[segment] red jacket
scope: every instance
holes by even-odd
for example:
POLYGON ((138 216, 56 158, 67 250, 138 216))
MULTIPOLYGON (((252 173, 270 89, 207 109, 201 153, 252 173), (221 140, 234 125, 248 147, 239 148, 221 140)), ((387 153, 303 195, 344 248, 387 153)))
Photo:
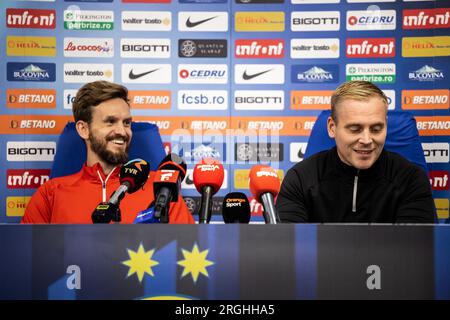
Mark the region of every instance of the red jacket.
MULTIPOLYGON (((21 223, 77 223, 88 224, 92 223, 91 217, 92 213, 99 203, 107 201, 111 195, 120 186, 119 177, 120 167, 114 168, 109 175, 105 176, 99 162, 90 168, 85 164, 79 172, 72 175, 51 179, 41 186, 32 197, 27 207, 21 223)), ((142 189, 130 194, 126 194, 120 204, 122 223, 132 223, 139 212, 146 209, 154 199, 152 183, 154 172, 150 172, 147 182, 142 189)), ((169 223, 194 223, 194 220, 180 194, 177 203, 170 204, 169 223)))

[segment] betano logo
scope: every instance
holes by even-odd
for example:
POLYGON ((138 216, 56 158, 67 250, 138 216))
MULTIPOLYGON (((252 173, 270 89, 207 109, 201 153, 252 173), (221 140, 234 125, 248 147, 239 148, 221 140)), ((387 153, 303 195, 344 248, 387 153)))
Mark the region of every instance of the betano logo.
POLYGON ((285 29, 285 12, 235 12, 235 31, 240 32, 283 32, 285 29))
POLYGON ((402 109, 409 110, 429 110, 438 109, 449 110, 449 89, 437 89, 435 90, 402 90, 402 109))
MULTIPOLYGON (((249 189, 249 177, 250 169, 236 169, 234 172, 234 182, 235 180, 234 188, 237 189, 249 189)), ((284 177, 284 171, 281 169, 277 169, 276 172, 280 181, 282 181, 284 177)))
POLYGON ((450 56, 450 36, 435 36, 433 37, 406 37, 402 38, 402 57, 427 57, 450 56))
POLYGON ((423 29, 446 28, 450 28, 450 8, 437 8, 435 9, 417 9, 403 10, 403 29, 423 29))
POLYGON ((23 36, 7 36, 6 40, 7 46, 6 51, 8 56, 45 56, 52 57, 56 56, 56 37, 45 37, 23 36))
POLYGON ((284 57, 284 39, 239 39, 235 41, 235 58, 282 58, 284 57))
POLYGON ((374 58, 391 57, 395 57, 395 38, 356 38, 352 39, 346 39, 346 53, 348 58, 374 58))
POLYGON ((323 110, 331 108, 331 96, 333 92, 332 90, 327 90, 321 91, 317 90, 305 91, 291 91, 291 109, 298 110, 323 110))
POLYGON ((28 28, 51 29, 55 29, 56 23, 55 10, 28 9, 10 8, 6 8, 6 23, 8 28, 28 28))
POLYGON ((0 115, 0 134, 60 134, 68 121, 73 121, 73 116, 58 116, 36 115, 0 115))
POLYGON ((9 108, 44 108, 49 109, 56 108, 56 90, 52 89, 7 89, 6 94, 6 106, 9 108))
POLYGON ((165 109, 171 109, 171 91, 163 90, 159 91, 143 90, 129 90, 129 98, 132 109, 150 109, 154 110, 165 109))
POLYGON ((415 116, 418 131, 420 136, 448 136, 450 131, 450 116, 415 116))
POLYGON ((447 198, 434 198, 434 203, 436 208, 437 218, 440 219, 448 219, 449 217, 449 199, 447 198))
POLYGON ((20 217, 24 215, 25 211, 26 208, 31 198, 30 196, 24 196, 20 197, 6 197, 6 216, 9 217, 20 217))

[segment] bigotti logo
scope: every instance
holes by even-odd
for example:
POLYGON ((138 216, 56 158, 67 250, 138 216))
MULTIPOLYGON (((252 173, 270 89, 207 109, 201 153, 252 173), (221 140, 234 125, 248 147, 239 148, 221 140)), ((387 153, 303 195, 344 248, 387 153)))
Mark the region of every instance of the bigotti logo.
POLYGON ((72 110, 72 106, 76 96, 77 92, 77 90, 69 89, 68 90, 64 90, 64 96, 63 103, 64 109, 68 109, 72 110))
POLYGON ((129 90, 129 96, 130 102, 133 109, 170 109, 171 105, 171 91, 161 90, 162 91, 140 90, 142 91, 134 90, 129 90))
POLYGON ((321 91, 315 90, 309 91, 291 91, 291 109, 298 110, 323 110, 331 108, 331 96, 333 92, 332 90, 321 91))
POLYGON ((443 80, 446 80, 446 75, 448 68, 447 66, 443 65, 437 69, 433 66, 427 65, 421 65, 418 67, 413 69, 413 71, 408 72, 406 79, 412 81, 427 82, 431 82, 443 80), (445 68, 445 72, 443 71, 445 68))
POLYGON ((449 217, 449 199, 447 198, 435 198, 434 201, 436 210, 437 218, 440 219, 448 219, 449 217))
POLYGON ((449 161, 449 143, 422 143, 422 147, 424 152, 426 163, 448 163, 449 161))
POLYGON ((283 32, 285 29, 285 12, 235 12, 235 32, 283 32))
POLYGON ((79 10, 64 10, 64 28, 70 30, 91 30, 104 31, 113 30, 114 26, 114 11, 97 11, 89 10, 85 11, 79 10))
POLYGON ((340 11, 310 11, 306 12, 291 12, 291 30, 295 32, 296 31, 339 31, 340 29, 340 11))
POLYGON ((53 161, 56 149, 56 142, 50 141, 8 141, 7 144, 7 161, 53 161))
POLYGON ((234 78, 236 84, 283 84, 285 81, 285 70, 283 64, 236 64, 235 67, 234 78))
POLYGON ((28 28, 51 29, 55 29, 56 23, 55 10, 28 9, 8 8, 6 10, 6 24, 8 28, 28 28))
POLYGON ((335 83, 339 81, 339 65, 293 65, 291 72, 291 79, 292 83, 335 83))
POLYGON ((114 38, 64 38, 64 57, 81 57, 104 58, 109 58, 114 56, 114 38))
POLYGON ((7 62, 7 81, 37 81, 54 82, 56 78, 56 67, 54 63, 40 63, 32 62, 25 63, 7 62))
POLYGON ((178 31, 201 32, 205 31, 220 32, 224 32, 228 31, 228 12, 218 12, 208 11, 204 12, 200 11, 196 11, 192 12, 178 12, 178 31))
POLYGON ((302 161, 303 161, 307 146, 308 143, 306 142, 302 143, 291 143, 290 146, 290 161, 294 163, 296 163, 302 161))
POLYGON ((396 10, 366 10, 364 11, 347 11, 347 30, 351 31, 364 30, 396 30, 396 10))
POLYGON ((402 109, 411 110, 438 109, 449 110, 449 89, 438 89, 436 90, 402 90, 402 109))
POLYGON ((226 84, 228 81, 228 66, 225 64, 205 64, 191 65, 179 64, 178 67, 178 83, 207 84, 226 84))
POLYGON ((406 37, 402 38, 402 57, 425 57, 450 56, 450 36, 435 36, 433 37, 406 37))
POLYGON ((71 63, 64 63, 64 83, 83 83, 96 81, 100 80, 104 80, 112 82, 114 79, 114 64, 93 64, 71 63))
POLYGON ((30 169, 26 170, 20 169, 12 169, 7 171, 7 189, 33 189, 37 188, 49 180, 50 174, 50 169, 30 169))
POLYGON ((430 184, 433 190, 440 191, 449 190, 449 172, 447 171, 431 171, 430 170, 429 175, 430 184))
POLYGON ((7 89, 6 94, 7 99, 6 104, 8 108, 56 108, 56 90, 52 89, 7 89))
POLYGON ((396 77, 396 68, 395 64, 387 64, 374 63, 370 64, 346 64, 346 80, 349 81, 360 80, 367 81, 384 84, 391 83, 395 83, 396 77))
POLYGON ((235 160, 239 162, 275 162, 279 162, 283 161, 284 144, 279 143, 235 143, 235 160))
POLYGON ((340 39, 336 38, 323 38, 319 39, 291 39, 291 50, 290 55, 292 59, 304 59, 335 58, 339 58, 340 39))
POLYGON ((234 108, 237 110, 284 110, 284 91, 282 90, 241 90, 236 90, 234 94, 234 108))
POLYGON ((170 58, 171 52, 170 39, 128 39, 122 38, 120 44, 121 50, 120 54, 122 58, 170 58))
POLYGON ((7 45, 6 52, 8 56, 47 56, 52 57, 56 56, 56 37, 44 37, 22 36, 7 36, 6 41, 7 45))
POLYGON ((6 197, 6 216, 11 217, 20 217, 24 215, 25 211, 26 208, 31 198, 30 196, 25 196, 27 197, 6 197))
POLYGON ((241 39, 235 41, 235 58, 282 58, 284 57, 284 39, 241 39))
POLYGON ((191 91, 183 90, 179 90, 178 93, 178 109, 183 110, 226 110, 228 107, 228 92, 225 90, 189 90, 191 91))
POLYGON ((121 19, 122 23, 122 30, 127 31, 172 31, 172 15, 170 11, 123 11, 121 19))
POLYGON ((171 83, 171 78, 172 68, 171 64, 122 64, 122 83, 134 83, 157 84, 166 84, 171 83))
MULTIPOLYGON (((249 176, 250 170, 248 169, 236 169, 238 170, 234 170, 234 183, 235 181, 234 188, 237 189, 249 189, 249 176)), ((276 171, 278 178, 282 181, 284 177, 284 171, 280 169, 276 170, 276 171)))
POLYGON ((435 9, 423 9, 403 10, 403 29, 423 29, 446 28, 450 28, 450 8, 437 8, 435 9))
POLYGON ((221 40, 193 39, 180 39, 178 43, 179 47, 178 56, 185 58, 200 58, 204 57, 213 58, 227 58, 227 40, 221 40))
POLYGON ((395 57, 395 38, 360 38, 356 39, 346 39, 346 56, 349 58, 372 58, 391 57, 395 57))

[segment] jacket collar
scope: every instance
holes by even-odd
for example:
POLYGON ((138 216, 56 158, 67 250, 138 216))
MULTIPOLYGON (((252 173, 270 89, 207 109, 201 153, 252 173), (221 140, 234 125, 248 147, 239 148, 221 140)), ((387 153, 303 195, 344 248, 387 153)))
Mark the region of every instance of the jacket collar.
MULTIPOLYGON (((83 178, 86 179, 101 182, 99 179, 99 173, 100 175, 102 180, 105 181, 107 177, 104 173, 100 163, 96 162, 94 165, 90 167, 85 163, 84 164, 81 170, 83 178)), ((116 166, 111 172, 109 176, 108 180, 113 181, 111 180, 119 179, 120 167, 121 166, 116 166)))
POLYGON ((356 167, 350 166, 346 164, 339 158, 336 147, 330 150, 331 152, 331 158, 334 164, 333 168, 337 168, 340 174, 353 177, 357 175, 364 180, 365 177, 372 178, 377 176, 381 176, 382 171, 386 164, 387 158, 387 153, 385 149, 383 149, 379 157, 371 167, 367 169, 362 169, 358 170, 356 167))

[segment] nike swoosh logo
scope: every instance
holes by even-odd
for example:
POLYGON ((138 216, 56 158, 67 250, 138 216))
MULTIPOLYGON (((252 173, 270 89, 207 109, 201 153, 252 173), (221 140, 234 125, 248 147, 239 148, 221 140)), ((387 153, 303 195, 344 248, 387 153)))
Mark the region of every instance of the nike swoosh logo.
POLYGON ((254 74, 247 74, 247 71, 244 71, 243 78, 245 80, 250 80, 261 75, 266 73, 274 69, 270 69, 265 71, 264 71, 254 74))
POLYGON ((150 70, 150 71, 138 74, 134 74, 132 69, 131 71, 130 69, 129 78, 132 80, 134 80, 142 77, 146 75, 154 72, 160 69, 161 68, 156 68, 158 69, 150 70))
POLYGON ((188 17, 188 20, 186 22, 186 27, 191 28, 196 27, 196 26, 211 20, 217 18, 217 16, 209 18, 203 20, 195 21, 197 22, 192 22, 190 21, 190 17, 188 17))

